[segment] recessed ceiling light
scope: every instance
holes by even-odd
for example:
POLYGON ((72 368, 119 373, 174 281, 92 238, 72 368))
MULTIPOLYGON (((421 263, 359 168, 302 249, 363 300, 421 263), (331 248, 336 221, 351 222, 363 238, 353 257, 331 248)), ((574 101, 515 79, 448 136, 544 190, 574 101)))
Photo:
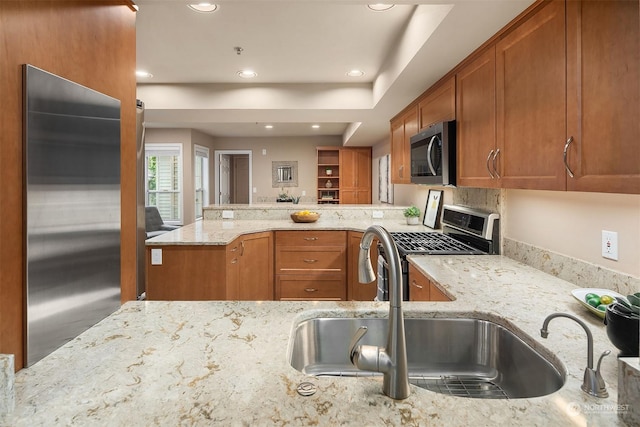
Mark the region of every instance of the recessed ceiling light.
POLYGON ((311 127, 314 129, 319 129, 320 127, 320 125, 318 124, 313 124, 311 127))
POLYGON ((385 4, 379 3, 377 4, 370 4, 369 3, 368 8, 374 11, 385 11, 390 9, 394 7, 396 5, 392 4, 385 4))
POLYGON ((199 12, 208 13, 214 12, 218 9, 218 5, 210 3, 211 2, 199 2, 201 3, 193 4, 189 4, 188 7, 195 11, 199 12))
POLYGON ((255 71, 249 70, 241 70, 237 72, 238 76, 242 77, 243 78, 253 78, 257 76, 257 74, 255 71))
POLYGON ((265 128, 268 129, 273 129, 274 126, 272 125, 265 125, 265 128))
POLYGON ((353 69, 346 73, 347 76, 352 77, 361 77, 365 75, 365 74, 363 71, 355 69, 353 69))
POLYGON ((136 74, 137 77, 148 78, 154 77, 153 76, 153 74, 143 70, 136 70, 135 74, 136 74))

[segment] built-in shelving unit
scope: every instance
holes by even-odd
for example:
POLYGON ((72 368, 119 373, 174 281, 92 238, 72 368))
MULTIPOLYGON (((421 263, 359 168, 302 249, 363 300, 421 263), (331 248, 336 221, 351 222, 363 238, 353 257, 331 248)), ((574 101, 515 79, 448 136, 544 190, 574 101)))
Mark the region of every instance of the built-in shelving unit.
POLYGON ((319 204, 336 204, 340 203, 340 147, 317 147, 317 199, 319 204))

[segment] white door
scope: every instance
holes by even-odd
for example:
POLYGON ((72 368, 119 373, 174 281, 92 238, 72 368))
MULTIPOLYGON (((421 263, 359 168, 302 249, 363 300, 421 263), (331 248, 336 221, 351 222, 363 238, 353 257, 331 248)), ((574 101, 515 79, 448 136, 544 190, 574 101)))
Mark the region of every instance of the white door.
POLYGON ((219 198, 220 204, 227 204, 231 203, 231 190, 230 186, 231 180, 231 155, 224 154, 220 154, 219 159, 219 175, 218 179, 219 185, 219 198))

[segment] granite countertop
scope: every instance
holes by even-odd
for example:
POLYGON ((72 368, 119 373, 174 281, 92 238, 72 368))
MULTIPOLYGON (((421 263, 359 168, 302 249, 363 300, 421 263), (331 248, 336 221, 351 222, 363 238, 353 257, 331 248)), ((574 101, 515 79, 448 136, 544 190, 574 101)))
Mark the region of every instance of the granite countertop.
POLYGON ((390 231, 422 231, 433 232, 434 230, 422 225, 407 225, 405 219, 388 219, 374 220, 370 218, 352 219, 330 218, 322 217, 317 221, 313 223, 295 223, 289 219, 274 219, 268 220, 264 219, 248 220, 202 220, 182 227, 176 230, 157 236, 146 241, 146 246, 163 245, 226 245, 243 234, 267 231, 298 230, 338 230, 365 231, 370 225, 380 225, 390 231))
POLYGON ((586 361, 587 338, 581 327, 568 319, 553 319, 548 340, 540 338, 539 330, 545 317, 552 312, 569 312, 585 320, 593 333, 596 358, 605 348, 617 352, 607 339, 602 321, 585 310, 571 295, 572 284, 501 256, 423 256, 410 258, 415 265, 440 283, 456 301, 404 303, 405 317, 471 317, 492 320, 510 328, 542 353, 553 354, 566 372, 566 383, 558 392, 540 398, 503 400, 470 399, 443 395, 412 386, 410 398, 397 402, 383 395, 381 379, 368 377, 352 378, 308 377, 292 368, 288 362, 289 340, 295 325, 305 319, 324 316, 361 317, 386 316, 388 303, 366 302, 132 302, 30 368, 19 371, 15 378, 16 409, 1 425, 18 426, 101 426, 320 425, 445 425, 449 426, 540 425, 624 425, 617 416, 617 360, 613 354, 603 360, 602 369, 610 397, 603 399, 592 397, 579 390, 586 361), (305 380, 317 385, 318 392, 309 398, 298 395, 295 387, 305 380))

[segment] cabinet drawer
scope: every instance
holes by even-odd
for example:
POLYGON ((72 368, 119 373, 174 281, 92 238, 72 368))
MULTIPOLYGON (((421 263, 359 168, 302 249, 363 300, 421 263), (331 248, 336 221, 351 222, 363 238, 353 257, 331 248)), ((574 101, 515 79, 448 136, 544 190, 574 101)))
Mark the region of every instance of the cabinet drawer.
POLYGON ((345 250, 339 247, 314 250, 301 249, 298 247, 288 247, 278 247, 276 256, 277 262, 276 269, 279 274, 293 273, 302 270, 312 270, 322 272, 334 272, 338 273, 346 271, 346 259, 345 250))
POLYGON ((278 275, 276 282, 276 300, 346 300, 346 289, 344 276, 340 275, 331 275, 325 274, 316 276, 306 274, 302 275, 278 275))
POLYGON ((339 246, 346 247, 346 231, 276 231, 276 247, 281 246, 339 246))

